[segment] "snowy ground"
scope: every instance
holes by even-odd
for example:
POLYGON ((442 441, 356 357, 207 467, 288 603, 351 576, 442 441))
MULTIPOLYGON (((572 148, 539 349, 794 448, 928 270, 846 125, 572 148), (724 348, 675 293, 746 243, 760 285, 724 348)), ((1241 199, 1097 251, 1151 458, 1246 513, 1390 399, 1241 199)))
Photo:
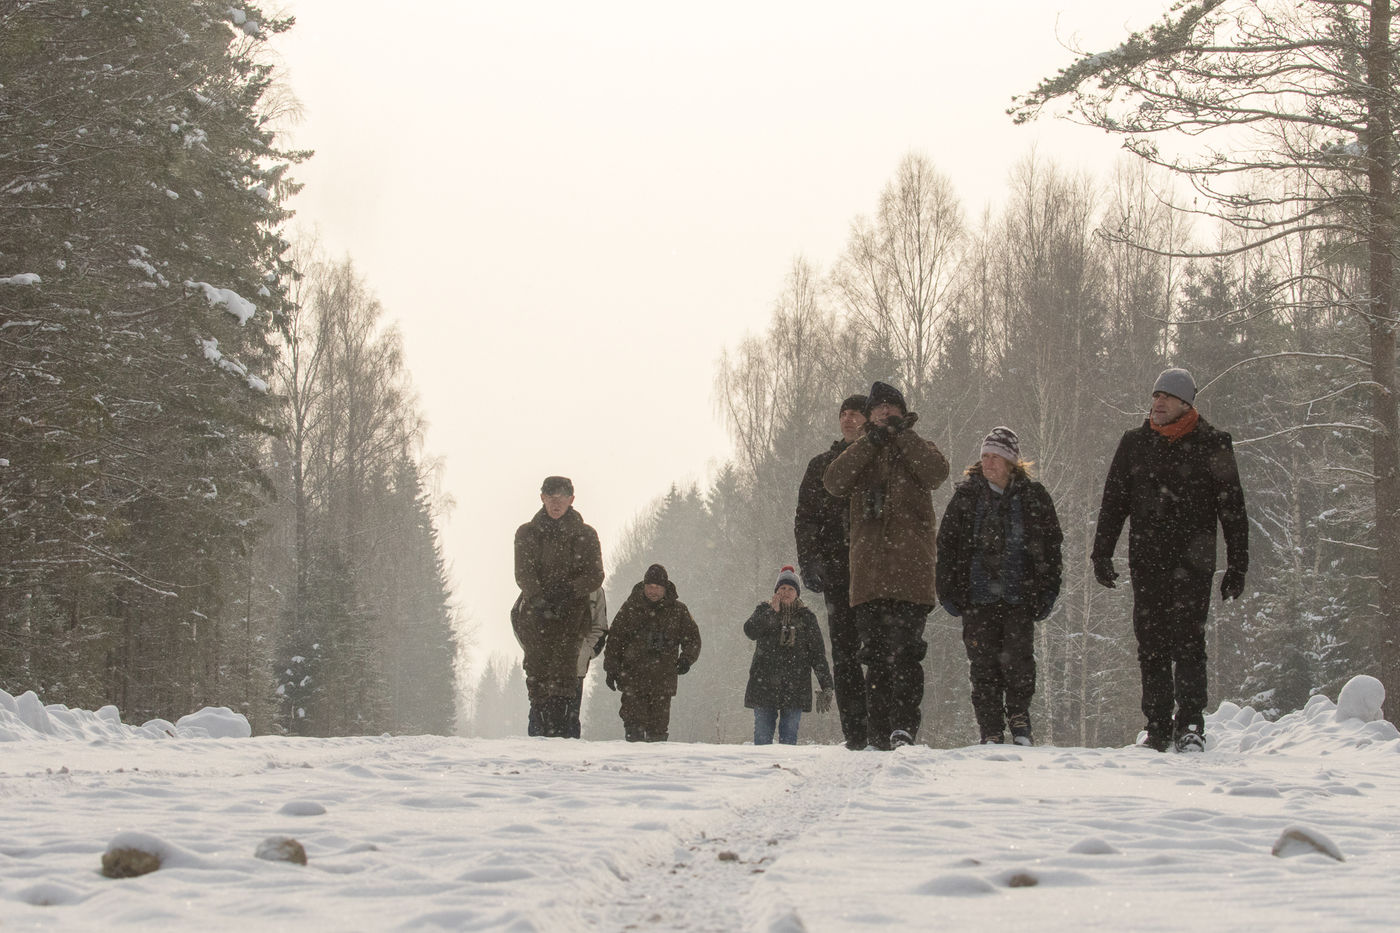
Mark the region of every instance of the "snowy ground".
POLYGON ((853 930, 1307 930, 1395 929, 1400 898, 1400 736, 1386 721, 1365 722, 1375 694, 1366 691, 1359 706, 1343 694, 1343 713, 1323 696, 1276 724, 1228 705, 1209 719, 1210 749, 1203 755, 1162 755, 1138 749, 972 747, 853 753, 839 747, 766 747, 373 737, 317 740, 237 736, 240 719, 213 712, 172 725, 121 726, 112 708, 90 714, 0 694, 0 922, 3 929, 570 930, 842 931, 853 930), (143 844, 164 859, 155 873, 115 880, 101 875, 102 856, 114 840, 143 844), (309 858, 305 866, 253 857, 263 840, 279 835, 299 839, 309 858), (1339 852, 1343 862, 1296 840, 1273 849, 1290 827, 1339 852))

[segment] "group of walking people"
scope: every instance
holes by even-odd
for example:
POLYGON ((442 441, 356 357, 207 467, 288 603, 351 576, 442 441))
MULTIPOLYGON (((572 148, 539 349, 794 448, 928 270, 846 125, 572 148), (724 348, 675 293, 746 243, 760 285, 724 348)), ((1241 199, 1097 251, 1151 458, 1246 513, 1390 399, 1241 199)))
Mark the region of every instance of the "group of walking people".
MULTIPOLYGON (((961 620, 980 742, 1034 744, 1030 705, 1036 688, 1035 625, 1052 613, 1061 588, 1063 536, 1051 495, 1034 477, 1014 429, 997 425, 984 436, 978 461, 966 468, 939 523, 931 496, 951 472, 945 455, 916 429, 920 419, 893 385, 876 381, 867 394, 847 397, 838 408, 839 439, 810 461, 799 488, 794 530, 799 569, 782 567, 772 597, 758 604, 743 628, 755 645, 744 704, 754 710, 754 744, 795 743, 802 712, 836 706, 846 747, 891 749, 917 741, 924 688, 925 625, 935 604, 961 620), (800 599, 802 587, 826 600, 831 666, 815 614, 800 599)), ((1124 524, 1130 525, 1128 557, 1146 726, 1142 745, 1158 750, 1202 751, 1206 697, 1205 629, 1216 562, 1217 524, 1224 532, 1227 565, 1219 587, 1223 600, 1242 596, 1248 564, 1248 522, 1230 435, 1209 425, 1194 406, 1197 387, 1188 371, 1172 367, 1156 379, 1146 421, 1123 434, 1106 477, 1092 553, 1093 576, 1102 586, 1117 586, 1113 555, 1124 524)), ((665 741, 676 682, 700 656, 700 632, 660 563, 651 565, 608 627, 601 592, 603 569, 597 535, 572 508, 572 482, 549 476, 541 487, 542 510, 516 533, 516 580, 522 590, 511 617, 523 649, 533 735, 578 736, 579 708, 588 661, 602 653, 607 686, 622 693, 619 713, 630 741, 665 741)))

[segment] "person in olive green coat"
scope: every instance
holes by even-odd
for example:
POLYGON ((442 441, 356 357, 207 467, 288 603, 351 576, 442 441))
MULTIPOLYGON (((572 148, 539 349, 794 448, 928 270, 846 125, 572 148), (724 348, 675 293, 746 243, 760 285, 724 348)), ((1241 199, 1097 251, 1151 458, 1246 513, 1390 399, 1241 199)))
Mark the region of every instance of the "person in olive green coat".
POLYGON ((512 628, 523 649, 523 664, 530 704, 530 734, 557 737, 572 736, 570 708, 578 693, 577 665, 580 650, 591 627, 590 595, 602 586, 604 572, 598 535, 573 508, 573 484, 567 477, 553 476, 545 478, 541 488, 542 507, 532 520, 517 528, 514 543, 515 577, 521 592, 511 613, 512 628))
POLYGON ((871 744, 882 750, 914 742, 920 722, 920 705, 924 690, 922 660, 928 648, 923 636, 927 615, 937 602, 935 583, 936 524, 931 492, 949 476, 949 463, 934 444, 915 433, 918 415, 908 411, 902 393, 886 383, 876 381, 867 397, 868 420, 864 433, 828 466, 822 481, 830 494, 848 498, 850 526, 850 603, 856 614, 866 668, 867 712, 871 744))
POLYGON ((620 608, 611 625, 604 655, 605 680, 608 688, 622 693, 619 712, 627 740, 656 742, 668 740, 671 701, 677 691, 678 676, 685 674, 700 656, 701 638, 698 628, 685 604, 678 600, 676 587, 661 564, 652 564, 620 608))

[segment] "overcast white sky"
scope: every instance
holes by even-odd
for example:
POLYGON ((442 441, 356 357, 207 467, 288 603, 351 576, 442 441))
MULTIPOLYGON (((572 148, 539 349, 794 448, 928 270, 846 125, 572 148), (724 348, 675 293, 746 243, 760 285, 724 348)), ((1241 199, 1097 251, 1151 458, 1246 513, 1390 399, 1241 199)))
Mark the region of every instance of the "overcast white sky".
POLYGON ((1004 115, 1012 97, 1071 61, 1066 41, 1097 50, 1160 18, 1171 0, 1008 0, 988 5, 917 0, 871 3, 792 2, 618 3, 290 0, 297 27, 276 42, 289 83, 305 110, 291 142, 317 151, 295 174, 306 186, 293 205, 333 256, 349 255, 404 333, 407 357, 429 423, 428 452, 445 457, 444 491, 457 501, 442 536, 459 598, 486 651, 515 651, 506 614, 515 596, 511 545, 514 528, 537 511, 539 479, 556 472, 574 478, 578 509, 602 537, 605 563, 627 524, 673 481, 705 480, 731 450, 711 389, 717 358, 747 333, 762 331, 792 260, 800 254, 824 270, 839 256, 853 218, 870 211, 904 155, 919 150, 952 180, 971 219, 1001 199, 1009 170, 1033 149, 1063 166, 1107 175, 1118 156, 1114 140, 1097 131, 1049 119, 1019 129, 1004 115))

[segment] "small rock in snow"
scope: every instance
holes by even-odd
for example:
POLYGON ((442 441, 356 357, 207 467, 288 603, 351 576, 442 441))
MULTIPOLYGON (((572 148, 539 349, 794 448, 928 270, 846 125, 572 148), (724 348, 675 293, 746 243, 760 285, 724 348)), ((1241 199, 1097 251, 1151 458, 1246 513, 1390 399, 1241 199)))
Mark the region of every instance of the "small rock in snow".
POLYGON ((325 807, 317 802, 303 799, 289 801, 280 808, 281 814, 296 816, 318 816, 326 813, 325 807))
POLYGON ((161 866, 161 860, 158 855, 138 848, 127 847, 111 848, 102 855, 102 874, 109 878, 123 878, 136 877, 158 870, 161 866))
POLYGON ((257 858, 266 860, 290 862, 301 865, 307 865, 307 856, 303 845, 292 837, 273 836, 262 841, 254 853, 257 858))
POLYGON ((1318 831, 1300 826, 1290 826, 1285 829, 1273 846, 1272 853, 1275 857, 1284 858, 1316 853, 1323 854, 1340 862, 1345 860, 1338 847, 1329 839, 1318 831))

